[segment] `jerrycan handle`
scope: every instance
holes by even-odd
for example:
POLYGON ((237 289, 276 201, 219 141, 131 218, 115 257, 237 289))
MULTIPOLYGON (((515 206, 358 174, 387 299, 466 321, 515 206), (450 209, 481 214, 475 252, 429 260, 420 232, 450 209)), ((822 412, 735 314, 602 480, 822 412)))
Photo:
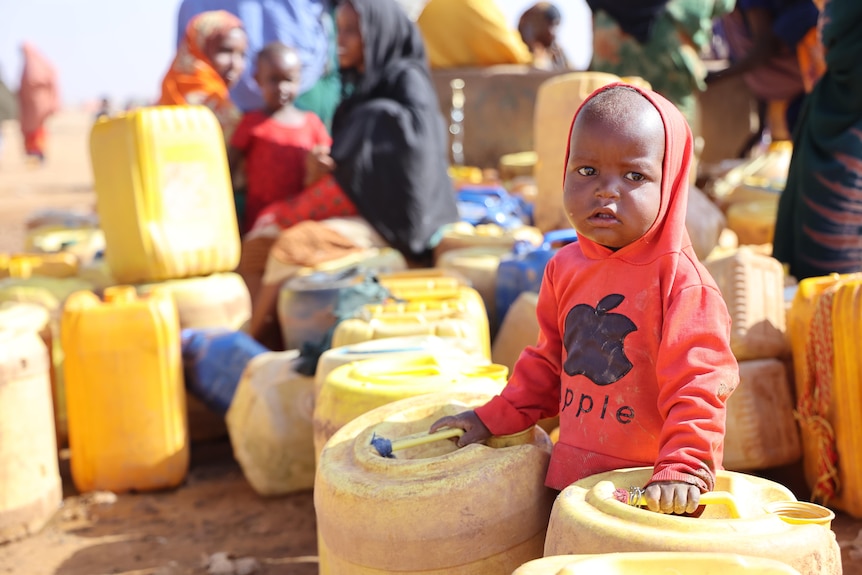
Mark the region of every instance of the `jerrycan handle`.
MULTIPOLYGON (((700 505, 724 505, 728 508, 731 518, 741 518, 740 510, 734 495, 729 492, 723 491, 712 491, 701 494, 700 499, 700 505)), ((615 495, 617 499, 632 506, 644 507, 648 504, 643 496, 644 490, 638 487, 632 487, 628 490, 620 489, 616 490, 615 495)))

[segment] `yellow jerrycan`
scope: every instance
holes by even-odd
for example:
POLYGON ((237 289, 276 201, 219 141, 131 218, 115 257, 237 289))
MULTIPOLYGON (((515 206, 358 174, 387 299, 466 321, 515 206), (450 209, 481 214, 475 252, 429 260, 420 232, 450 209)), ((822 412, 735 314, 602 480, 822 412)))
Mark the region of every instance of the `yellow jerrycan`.
POLYGON ((444 358, 424 351, 415 354, 389 358, 368 359, 340 366, 329 373, 315 401, 313 419, 315 452, 319 455, 327 440, 339 429, 354 418, 375 408, 407 397, 442 391, 480 391, 495 394, 500 392, 505 385, 508 371, 505 367, 492 364, 479 364, 474 360, 454 357, 444 358))
POLYGON ((511 249, 500 246, 479 246, 471 248, 461 248, 445 252, 439 259, 436 265, 441 268, 453 270, 467 278, 471 285, 482 297, 494 333, 503 318, 497 317, 496 298, 497 274, 501 259, 511 253, 511 249))
POLYGON ((615 495, 615 490, 644 486, 652 476, 652 468, 638 467, 597 474, 578 481, 561 491, 554 504, 549 522, 544 549, 544 556, 576 554, 623 552, 734 552, 744 555, 778 560, 805 574, 841 575, 841 553, 834 533, 829 527, 833 513, 824 507, 797 501, 790 490, 780 484, 763 478, 731 471, 717 471, 715 491, 701 498, 712 497, 717 502, 706 505, 702 515, 698 518, 661 514, 621 502, 615 495))
POLYGON ((757 253, 751 249, 743 246, 725 256, 707 260, 704 264, 715 280, 727 305, 732 321, 730 344, 734 356, 739 360, 760 359, 780 356, 787 350, 786 313, 784 302, 784 272, 781 263, 773 257, 757 253))
POLYGON ((770 198, 733 203, 729 206, 726 213, 727 221, 727 227, 736 233, 740 245, 756 245, 771 244, 773 241, 778 208, 779 195, 770 198))
POLYGON ((514 571, 511 575, 660 575, 683 574, 712 575, 801 575, 799 571, 780 561, 759 557, 746 556, 734 553, 680 552, 636 552, 553 556, 534 560, 526 563, 514 571))
POLYGON ((321 575, 486 575, 508 573, 527 561, 541 557, 544 537, 554 492, 543 485, 552 446, 545 432, 536 426, 516 435, 489 439, 486 444, 475 444, 459 449, 448 439, 450 432, 429 437, 427 431, 434 420, 485 404, 493 394, 451 391, 406 398, 375 409, 354 419, 335 433, 321 454, 314 490, 321 575), (388 441, 394 458, 381 455, 380 443, 388 441))
POLYGON ((48 312, 38 305, 8 302, 0 304, 0 463, 0 544, 34 533, 41 529, 63 502, 54 425, 50 376, 50 363, 48 351, 39 333, 49 322, 48 312))
POLYGON ((470 223, 461 221, 444 228, 440 242, 434 250, 434 258, 435 264, 448 251, 456 249, 478 247, 500 247, 511 250, 517 241, 524 241, 536 246, 541 246, 544 239, 543 234, 536 226, 521 226, 516 228, 508 229, 493 223, 474 225, 470 223))
POLYGON ((295 368, 298 350, 281 352, 266 352, 251 359, 243 373, 226 415, 227 424, 234 456, 240 465, 246 478, 257 493, 266 496, 280 495, 313 488, 315 469, 312 420, 314 402, 312 377, 299 374, 295 368))
POLYGON ((205 106, 155 106, 145 107, 98 121, 93 125, 90 136, 90 151, 100 226, 104 233, 106 246, 105 256, 113 275, 119 283, 140 283, 203 275, 234 270, 239 261, 240 241, 232 190, 222 132, 215 115, 205 106))
POLYGON ((618 76, 604 72, 582 71, 558 75, 546 80, 540 85, 536 95, 533 123, 533 141, 537 157, 534 174, 538 190, 534 208, 534 224, 543 233, 559 229, 565 229, 571 226, 562 207, 564 166, 570 128, 573 117, 582 102, 595 90, 608 84, 620 81, 618 76))
POLYGON ((56 253, 0 253, 0 278, 11 277, 10 268, 19 265, 23 261, 27 261, 26 265, 30 268, 31 275, 58 278, 76 277, 79 267, 79 259, 73 254, 66 252, 58 252, 56 253))
POLYGON ((106 288, 103 301, 91 292, 76 292, 66 300, 61 325, 61 337, 66 356, 65 368, 72 478, 78 491, 108 490, 118 492, 151 490, 174 487, 184 480, 189 465, 189 450, 179 324, 174 300, 168 291, 156 289, 147 297, 138 297, 133 286, 121 285, 106 288))
POLYGON ((464 362, 473 361, 478 365, 487 365, 489 361, 481 349, 475 342, 467 339, 453 337, 440 337, 432 335, 416 335, 370 340, 327 350, 320 356, 314 376, 314 393, 315 399, 330 373, 336 368, 346 364, 368 359, 397 358, 401 356, 412 356, 419 352, 425 352, 446 361, 464 362))

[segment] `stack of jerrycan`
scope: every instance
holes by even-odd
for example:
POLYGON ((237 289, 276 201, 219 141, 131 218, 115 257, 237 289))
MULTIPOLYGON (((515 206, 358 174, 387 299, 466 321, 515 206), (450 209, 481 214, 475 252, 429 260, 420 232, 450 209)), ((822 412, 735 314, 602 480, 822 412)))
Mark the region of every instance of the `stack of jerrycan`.
POLYGON ((533 142, 537 156, 534 173, 538 190, 534 208, 534 225, 544 232, 570 227, 563 205, 563 176, 565 168, 565 151, 568 147, 568 137, 572 119, 579 106, 592 92, 601 87, 621 80, 617 75, 599 72, 588 71, 569 73, 555 76, 544 81, 539 87, 536 97, 533 125, 533 142))
POLYGON ((362 307, 356 317, 343 320, 334 329, 331 348, 369 340, 408 335, 432 335, 470 339, 481 346, 486 357, 490 358, 490 331, 487 311, 481 296, 475 289, 464 284, 461 278, 448 275, 446 271, 438 268, 427 268, 380 275, 377 281, 391 293, 393 300, 379 304, 369 304, 362 307))
POLYGON ((717 471, 714 491, 702 496, 703 512, 697 517, 656 513, 640 507, 630 488, 646 485, 653 472, 652 467, 637 467, 596 474, 577 481, 560 492, 553 506, 544 545, 544 556, 645 552, 687 552, 724 553, 730 551, 747 556, 767 558, 785 563, 800 573, 834 575, 842 573, 841 552, 830 524, 835 514, 825 507, 797 500, 789 489, 778 483, 752 475, 723 470, 717 471), (629 492, 629 504, 621 502, 615 493, 619 488, 629 492))
POLYGON ((40 332, 50 354, 50 375, 53 404, 54 427, 56 432, 56 443, 61 448, 68 447, 68 429, 64 369, 64 352, 60 340, 60 325, 63 305, 68 297, 76 291, 93 289, 91 284, 77 277, 69 277, 68 272, 75 267, 69 264, 61 254, 41 254, 37 255, 15 255, 8 258, 1 274, 7 276, 0 280, 0 302, 15 302, 35 304, 40 306, 49 313, 48 327, 40 332))
POLYGON ((51 367, 48 350, 39 334, 49 327, 49 313, 39 305, 7 302, 0 304, 0 463, 0 545, 35 532, 42 528, 60 506, 62 499, 62 492, 55 437, 50 378, 51 367))
POLYGON ((435 267, 453 270, 464 276, 480 294, 485 304, 492 334, 496 332, 501 317, 495 310, 495 296, 497 268, 501 258, 512 250, 517 243, 539 246, 542 242, 542 234, 536 227, 525 225, 507 229, 495 223, 473 225, 462 221, 448 227, 444 232, 440 242, 434 251, 435 267))
POLYGON ((494 575, 510 573, 524 562, 541 557, 549 513, 555 493, 543 485, 552 447, 546 433, 536 426, 513 436, 491 438, 484 444, 473 444, 459 450, 448 438, 452 435, 426 433, 434 420, 485 404, 494 394, 450 390, 406 398, 374 409, 350 421, 333 435, 321 454, 314 489, 320 575, 344 575, 401 574, 494 575), (385 456, 381 444, 388 441, 392 457, 385 456))
POLYGON ((764 469, 796 462, 802 455, 799 431, 793 412, 793 390, 785 364, 788 350, 784 296, 784 272, 780 262, 743 245, 736 250, 706 261, 705 266, 715 280, 727 305, 731 320, 730 346, 739 364, 740 384, 727 402, 727 426, 724 451, 724 467, 736 471, 764 469))
POLYGON ((745 161, 714 181, 711 186, 710 194, 726 212, 728 227, 738 235, 740 244, 764 244, 772 242, 779 198, 785 187, 793 147, 791 140, 777 140, 770 143, 766 151, 745 161))
POLYGON ((841 509, 858 518, 862 518, 862 417, 859 383, 862 379, 862 365, 859 352, 860 322, 862 315, 862 273, 807 278, 800 281, 788 315, 790 340, 792 346, 797 404, 803 447, 803 463, 806 481, 812 491, 812 498, 832 507, 841 509))
POLYGON ((79 491, 106 490, 117 492, 163 489, 178 486, 185 477, 189 462, 189 451, 178 315, 174 299, 167 290, 155 289, 147 296, 137 296, 134 286, 106 287, 103 300, 90 291, 80 291, 69 296, 64 307, 61 328, 62 345, 66 353, 65 370, 72 480, 79 491))
MULTIPOLYGON (((97 121, 90 132, 90 147, 99 222, 105 238, 105 261, 116 284, 136 286, 140 296, 148 295, 156 287, 164 287, 175 299, 182 329, 216 327, 237 330, 250 318, 250 297, 243 281, 233 271, 239 262, 240 242, 231 184, 221 129, 213 113, 205 106, 156 106, 142 108, 97 121)), ((190 397, 191 427, 196 438, 226 434, 225 425, 190 397)))
POLYGON ((445 356, 431 352, 416 352, 416 353, 362 360, 337 367, 327 375, 315 400, 313 417, 314 445, 318 458, 326 443, 337 430, 355 418, 377 407, 408 397, 443 391, 475 391, 498 394, 506 384, 508 371, 505 367, 489 363, 485 360, 466 356, 445 356))

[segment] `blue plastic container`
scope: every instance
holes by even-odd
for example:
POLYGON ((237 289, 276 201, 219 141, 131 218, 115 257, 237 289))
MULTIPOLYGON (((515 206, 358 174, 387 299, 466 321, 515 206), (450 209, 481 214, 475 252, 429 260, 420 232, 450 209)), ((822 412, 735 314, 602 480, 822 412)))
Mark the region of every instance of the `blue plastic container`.
POLYGON ((546 265, 559 248, 559 244, 565 244, 577 241, 577 235, 575 229, 562 229, 545 233, 542 245, 537 247, 527 242, 520 241, 516 243, 511 253, 502 257, 497 272, 495 296, 495 308, 498 322, 502 322, 509 308, 521 293, 527 291, 538 292, 541 284, 546 265))
POLYGON ((498 186, 478 186, 468 185, 459 187, 457 194, 457 204, 461 220, 476 225, 493 223, 507 229, 511 229, 532 224, 532 207, 520 197, 510 195, 505 188, 498 186))
POLYGON ((226 414, 245 368, 252 358, 269 350, 246 333, 218 328, 189 328, 181 331, 182 360, 186 387, 188 391, 215 412, 221 415, 226 414))

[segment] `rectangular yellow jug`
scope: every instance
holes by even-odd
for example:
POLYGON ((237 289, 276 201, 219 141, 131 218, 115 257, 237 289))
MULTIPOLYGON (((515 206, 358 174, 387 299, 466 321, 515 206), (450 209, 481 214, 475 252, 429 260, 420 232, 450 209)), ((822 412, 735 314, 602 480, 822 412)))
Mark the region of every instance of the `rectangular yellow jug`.
POLYGON ((155 289, 146 297, 138 297, 133 286, 122 285, 106 288, 103 302, 93 292, 81 291, 73 294, 66 300, 61 323, 61 340, 66 355, 65 368, 69 437, 72 479, 78 491, 107 490, 115 492, 169 488, 179 485, 185 477, 189 462, 187 424, 178 314, 174 300, 167 290, 155 289))
POLYGON ((234 270, 239 261, 240 243, 236 214, 222 131, 213 113, 205 106, 155 106, 147 107, 99 121, 93 126, 90 137, 90 148, 98 212, 106 243, 105 256, 114 277, 118 283, 134 283, 190 277, 234 270))

